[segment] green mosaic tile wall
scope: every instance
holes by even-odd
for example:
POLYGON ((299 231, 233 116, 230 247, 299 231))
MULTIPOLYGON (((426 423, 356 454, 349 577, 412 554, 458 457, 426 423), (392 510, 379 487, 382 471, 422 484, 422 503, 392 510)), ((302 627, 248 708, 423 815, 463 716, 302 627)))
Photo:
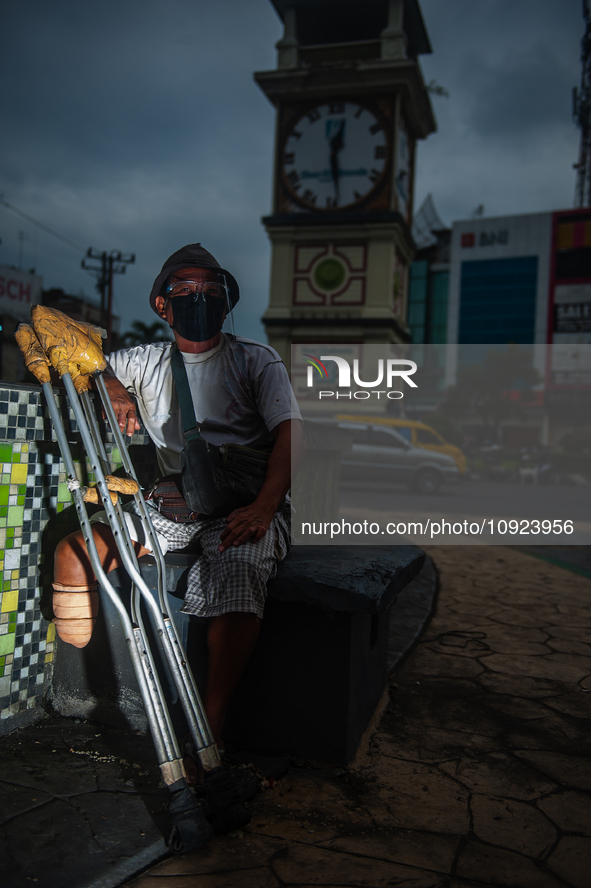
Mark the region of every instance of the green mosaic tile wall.
MULTIPOLYGON (((41 704, 50 686, 55 643, 55 628, 51 621, 51 585, 53 553, 58 541, 78 526, 58 448, 53 437, 41 390, 33 386, 15 386, 0 382, 0 719, 5 720, 41 704)), ((76 443, 77 433, 74 420, 70 415, 69 429, 73 455, 82 479, 93 480, 80 447, 76 443)), ((120 465, 119 452, 111 446, 108 433, 105 437, 113 471, 120 465)), ((144 443, 144 434, 134 436, 134 443, 144 443)))

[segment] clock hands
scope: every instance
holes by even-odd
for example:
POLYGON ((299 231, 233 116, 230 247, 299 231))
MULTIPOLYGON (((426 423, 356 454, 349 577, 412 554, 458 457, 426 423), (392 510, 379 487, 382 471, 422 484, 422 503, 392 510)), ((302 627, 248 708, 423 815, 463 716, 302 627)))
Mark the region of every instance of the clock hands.
POLYGON ((389 143, 381 121, 368 109, 352 102, 333 101, 322 104, 301 115, 287 132, 281 160, 282 186, 291 201, 309 210, 318 211, 334 211, 360 204, 384 182, 389 151, 389 143))
POLYGON ((344 132, 344 120, 334 121, 334 126, 336 130, 329 143, 330 147, 330 166, 335 192, 335 201, 337 207, 340 203, 339 194, 339 152, 343 149, 344 145, 343 130, 344 132))

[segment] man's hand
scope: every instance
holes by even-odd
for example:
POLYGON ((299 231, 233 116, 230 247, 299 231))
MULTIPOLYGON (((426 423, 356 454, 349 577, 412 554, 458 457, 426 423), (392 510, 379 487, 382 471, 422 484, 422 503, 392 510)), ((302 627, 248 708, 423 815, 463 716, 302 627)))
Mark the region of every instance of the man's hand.
POLYGON ((227 525, 221 535, 221 542, 218 549, 221 553, 231 546, 238 546, 248 541, 257 542, 262 539, 269 528, 275 512, 279 507, 291 485, 292 453, 292 443, 295 449, 293 462, 295 470, 305 451, 305 445, 301 422, 286 420, 273 429, 274 446, 268 462, 265 481, 257 498, 251 505, 234 510, 226 519, 227 525))
POLYGON ((239 508, 233 511, 226 519, 227 525, 221 535, 221 542, 218 549, 221 553, 232 545, 238 546, 248 541, 257 542, 263 538, 269 528, 275 512, 275 507, 257 501, 248 506, 239 508))
POLYGON ((136 407, 132 399, 127 391, 120 381, 113 375, 104 373, 103 377, 108 394, 110 399, 121 431, 131 437, 135 431, 139 431, 141 427, 137 417, 136 407))

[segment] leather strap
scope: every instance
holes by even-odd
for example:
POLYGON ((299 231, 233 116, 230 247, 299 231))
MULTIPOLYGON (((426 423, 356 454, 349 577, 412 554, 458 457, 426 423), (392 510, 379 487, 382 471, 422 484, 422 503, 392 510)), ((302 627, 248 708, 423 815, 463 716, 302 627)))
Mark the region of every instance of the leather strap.
POLYGON ((182 419, 185 439, 188 441, 201 437, 198 424, 196 418, 185 365, 182 356, 178 348, 175 343, 172 348, 171 361, 171 366, 178 396, 182 419))

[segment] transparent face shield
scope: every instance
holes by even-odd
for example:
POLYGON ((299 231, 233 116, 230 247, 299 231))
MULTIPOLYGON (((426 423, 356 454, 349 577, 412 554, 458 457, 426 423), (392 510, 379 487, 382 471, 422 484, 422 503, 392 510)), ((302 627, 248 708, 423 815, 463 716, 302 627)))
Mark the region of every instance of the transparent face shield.
POLYGON ((186 279, 170 281, 165 290, 166 304, 171 305, 173 317, 171 326, 182 337, 193 342, 204 342, 214 338, 222 329, 233 334, 234 328, 228 285, 224 273, 209 272, 206 280, 190 279, 190 273, 186 279))

